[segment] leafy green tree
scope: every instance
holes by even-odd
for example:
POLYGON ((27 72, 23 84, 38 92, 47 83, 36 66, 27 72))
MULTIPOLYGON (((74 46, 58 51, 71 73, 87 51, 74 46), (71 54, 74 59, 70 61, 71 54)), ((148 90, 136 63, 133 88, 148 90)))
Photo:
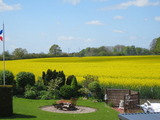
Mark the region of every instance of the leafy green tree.
POLYGON ((152 41, 150 45, 150 50, 155 54, 160 55, 160 37, 158 38, 157 38, 153 40, 152 41))
POLYGON ((55 44, 51 46, 49 50, 49 53, 54 55, 55 56, 60 55, 62 52, 61 48, 56 44, 55 44))
POLYGON ((26 51, 28 50, 20 48, 16 48, 13 52, 12 54, 17 58, 22 58, 29 53, 26 51))
POLYGON ((135 46, 131 45, 133 46, 130 46, 130 55, 136 55, 136 50, 135 46))

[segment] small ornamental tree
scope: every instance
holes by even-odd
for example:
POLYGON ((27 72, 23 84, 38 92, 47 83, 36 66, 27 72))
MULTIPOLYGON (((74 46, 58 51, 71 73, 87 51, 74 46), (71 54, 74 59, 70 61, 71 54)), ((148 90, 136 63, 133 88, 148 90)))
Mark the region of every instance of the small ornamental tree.
POLYGON ((75 78, 75 76, 73 75, 69 75, 71 76, 68 76, 66 81, 66 85, 71 85, 73 78, 75 78))
MULTIPOLYGON (((5 85, 13 85, 14 83, 14 76, 12 72, 8 70, 5 70, 5 85)), ((4 81, 3 80, 3 71, 0 71, 0 85, 2 85, 4 81)))
POLYGON ((65 85, 65 79, 66 81, 65 75, 63 71, 59 71, 57 75, 57 78, 61 78, 61 84, 60 82, 59 87, 63 87, 61 86, 65 85))
POLYGON ((33 73, 27 72, 22 72, 18 73, 16 77, 16 81, 18 89, 21 89, 23 93, 25 90, 25 86, 27 85, 31 85, 32 87, 35 83, 35 75, 33 73))
POLYGON ((47 85, 48 85, 51 80, 56 80, 58 77, 58 79, 61 78, 61 83, 59 85, 60 88, 61 86, 65 85, 65 73, 64 75, 63 71, 56 72, 56 70, 52 71, 51 69, 48 69, 46 73, 44 72, 42 72, 42 79, 44 80, 44 84, 47 85))
POLYGON ((78 92, 79 86, 77 82, 76 77, 73 77, 71 84, 71 88, 73 89, 73 94, 72 92, 73 96, 74 97, 78 96, 78 92))

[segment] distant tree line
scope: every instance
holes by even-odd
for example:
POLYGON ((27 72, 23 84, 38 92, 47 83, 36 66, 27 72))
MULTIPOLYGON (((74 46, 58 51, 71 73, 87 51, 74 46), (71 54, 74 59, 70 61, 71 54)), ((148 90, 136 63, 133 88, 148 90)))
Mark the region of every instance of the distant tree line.
POLYGON ((151 51, 145 48, 143 48, 132 46, 117 45, 113 47, 109 46, 102 46, 98 48, 93 48, 87 47, 89 48, 84 49, 81 51, 79 53, 80 56, 118 56, 133 55, 148 55, 152 54, 151 51))
MULTIPOLYGON (((47 53, 27 53, 29 52, 25 49, 21 48, 17 48, 11 53, 8 52, 10 51, 5 51, 4 54, 5 54, 5 58, 6 60, 23 59, 37 58, 54 57, 72 57, 77 56, 75 57, 92 56, 120 56, 137 55, 160 55, 160 37, 158 38, 153 39, 150 45, 150 49, 143 48, 139 47, 135 47, 134 45, 130 46, 119 45, 113 46, 103 46, 96 48, 92 47, 88 47, 78 52, 74 53, 66 53, 62 52, 62 51, 59 45, 55 44, 54 44, 49 48, 49 52, 47 53)), ((0 60, 2 60, 3 56, 3 52, 0 56, 0 60)))

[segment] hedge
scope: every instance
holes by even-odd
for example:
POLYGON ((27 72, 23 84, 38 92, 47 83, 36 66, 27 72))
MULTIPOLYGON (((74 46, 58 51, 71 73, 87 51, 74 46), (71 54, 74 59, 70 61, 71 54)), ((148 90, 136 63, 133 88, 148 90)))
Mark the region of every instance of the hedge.
POLYGON ((11 85, 7 85, 3 86, 5 85, 0 85, 0 117, 7 117, 12 115, 13 113, 13 105, 12 100, 13 102, 12 95, 12 86, 11 85))

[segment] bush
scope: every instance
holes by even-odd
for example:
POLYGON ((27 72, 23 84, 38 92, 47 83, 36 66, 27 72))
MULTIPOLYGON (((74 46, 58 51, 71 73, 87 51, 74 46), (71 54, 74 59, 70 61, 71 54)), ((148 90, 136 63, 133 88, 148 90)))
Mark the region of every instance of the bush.
POLYGON ((100 85, 97 81, 95 81, 91 82, 88 86, 89 90, 92 92, 93 96, 93 97, 98 98, 99 98, 99 95, 101 94, 99 94, 101 90, 100 85))
POLYGON ((12 115, 13 113, 13 105, 12 100, 13 102, 12 95, 12 86, 8 85, 4 86, 5 85, 2 86, 1 84, 0 89, 0 117, 7 117, 12 115))
POLYGON ((33 73, 27 72, 21 72, 19 73, 18 73, 16 77, 16 81, 18 89, 22 89, 22 92, 26 91, 25 90, 25 86, 27 85, 31 85, 32 87, 35 83, 35 75, 33 73))
POLYGON ((42 72, 42 79, 44 80, 44 84, 47 85, 48 85, 48 83, 52 80, 56 80, 54 79, 61 78, 62 80, 62 81, 59 85, 59 87, 63 86, 65 83, 65 73, 64 75, 63 71, 56 72, 56 70, 52 71, 51 69, 48 69, 46 73, 44 72, 42 72))
POLYGON ((72 90, 71 86, 67 85, 65 85, 60 88, 60 92, 61 96, 65 99, 69 99, 74 96, 72 94, 73 92, 73 88, 72 90))
POLYGON ((40 91, 39 99, 40 98, 41 99, 48 100, 53 98, 52 92, 51 94, 49 91, 40 91))
POLYGON ((47 88, 44 84, 42 79, 43 78, 39 77, 35 84, 35 86, 38 92, 39 91, 46 90, 47 88))
POLYGON ((72 92, 73 97, 79 96, 78 95, 78 91, 79 87, 77 82, 76 77, 73 77, 71 84, 71 88, 73 89, 73 94, 72 92))
POLYGON ((63 71, 59 71, 57 75, 57 78, 61 78, 61 84, 60 82, 59 87, 61 87, 66 84, 65 83, 66 80, 65 75, 63 71))
POLYGON ((99 79, 98 81, 98 76, 91 75, 87 75, 83 77, 84 79, 82 82, 82 86, 88 88, 89 83, 94 82, 92 81, 97 81, 98 83, 99 79))
MULTIPOLYGON (((12 72, 7 70, 5 70, 5 84, 8 85, 13 85, 14 83, 14 76, 12 72)), ((0 71, 0 85, 3 85, 3 71, 0 71)))
POLYGON ((88 88, 82 87, 84 88, 81 88, 78 90, 82 96, 86 97, 87 99, 91 93, 91 92, 88 88))
POLYGON ((33 90, 28 90, 27 92, 26 90, 24 97, 30 99, 36 99, 37 97, 37 92, 33 90))
POLYGON ((71 76, 68 76, 66 81, 66 85, 71 85, 73 78, 77 79, 76 78, 74 75, 69 75, 71 76))

